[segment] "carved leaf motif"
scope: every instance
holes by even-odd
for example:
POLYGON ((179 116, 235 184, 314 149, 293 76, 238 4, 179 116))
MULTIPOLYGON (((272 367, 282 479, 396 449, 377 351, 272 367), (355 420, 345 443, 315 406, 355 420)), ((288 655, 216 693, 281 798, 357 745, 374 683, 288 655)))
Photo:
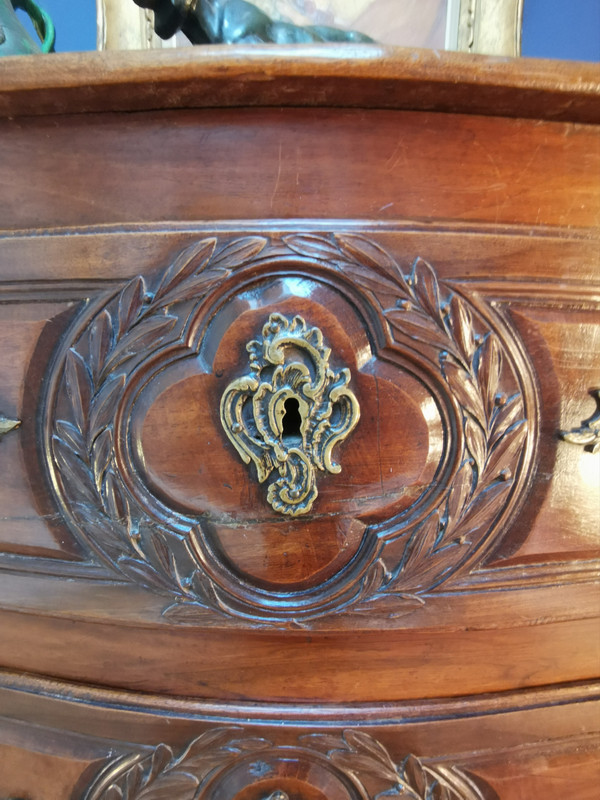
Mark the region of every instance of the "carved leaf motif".
POLYGON ((106 364, 106 369, 114 370, 129 358, 137 353, 143 353, 146 348, 156 347, 173 328, 177 320, 175 316, 166 315, 162 316, 149 317, 139 322, 131 331, 127 337, 123 337, 114 348, 106 364))
POLYGON ((167 766, 173 760, 174 756, 172 749, 166 745, 161 743, 156 748, 152 756, 151 765, 148 778, 152 780, 158 776, 167 766))
POLYGON ((462 407, 473 417, 484 426, 486 417, 481 393, 474 377, 470 375, 461 367, 446 359, 444 366, 444 374, 453 393, 456 397, 462 407))
POLYGON ((397 283, 385 277, 379 275, 365 272, 362 266, 351 264, 343 264, 343 272, 346 277, 351 279, 354 283, 362 288, 380 296, 397 297, 399 288, 397 283))
POLYGON ((90 512, 90 506, 86 505, 81 507, 81 520, 90 538, 94 545, 95 550, 115 563, 122 554, 123 546, 120 526, 112 521, 109 517, 104 514, 94 513, 90 512))
POLYGON ((440 350, 446 351, 458 356, 458 354, 445 333, 440 329, 431 325, 431 321, 418 312, 409 310, 393 309, 387 311, 386 318, 393 328, 402 334, 427 345, 435 347, 440 350))
POLYGON ((182 603, 178 596, 175 602, 169 605, 162 611, 162 616, 165 620, 173 622, 177 624, 201 624, 205 618, 208 620, 214 616, 214 606, 207 603, 203 603, 197 600, 188 600, 186 597, 186 602, 182 603))
POLYGON ((413 533, 410 540, 407 545, 406 550, 408 554, 404 566, 404 570, 415 569, 417 564, 421 565, 423 561, 427 561, 428 556, 435 548, 438 541, 441 529, 439 512, 436 508, 427 518, 413 533))
POLYGON ((214 252, 217 242, 216 238, 209 238, 193 244, 183 250, 165 272, 154 294, 154 304, 163 299, 166 294, 172 291, 194 273, 200 271, 210 260, 214 252))
POLYGON ((113 378, 109 378, 104 384, 92 401, 89 416, 89 428, 92 440, 109 425, 113 421, 117 406, 125 386, 125 375, 121 374, 113 378))
MULTIPOLYGON (((527 431, 527 425, 525 421, 521 419, 508 428, 496 442, 493 447, 490 454, 487 466, 488 475, 496 477, 502 468, 506 469, 505 465, 518 463, 518 455, 524 442, 527 431)), ((509 473, 507 477, 512 477, 509 473)))
POLYGON ((105 308, 94 320, 91 325, 89 331, 89 341, 88 345, 89 355, 89 365, 94 380, 97 381, 102 372, 108 355, 113 345, 113 332, 112 319, 110 314, 105 308))
POLYGON ((145 280, 140 276, 130 281, 123 289, 119 295, 117 312, 118 326, 117 336, 120 338, 136 321, 142 308, 146 291, 145 280))
POLYGON ((475 351, 475 347, 473 323, 473 318, 465 302, 458 295, 453 294, 450 301, 450 313, 449 318, 454 340, 458 346, 463 363, 468 366, 471 362, 475 351))
POLYGON ((470 505, 462 519, 460 527, 461 533, 464 536, 481 527, 488 526, 495 515, 499 512, 502 499, 503 496, 510 487, 510 483, 500 481, 481 491, 470 505))
MULTIPOLYGON (((439 796, 445 800, 460 800, 464 798, 476 800, 484 800, 484 797, 475 782, 466 774, 453 766, 448 767, 444 765, 438 766, 427 765, 426 770, 442 793, 439 796)), ((489 795, 497 798, 496 794, 490 790, 489 795)))
POLYGON ((162 300, 165 306, 169 305, 175 302, 184 302, 204 293, 210 287, 224 280, 229 275, 229 270, 218 267, 205 269, 202 273, 194 276, 164 296, 162 300))
MULTIPOLYGON (((200 595, 192 564, 180 547, 177 557, 166 543, 167 531, 149 533, 140 509, 133 501, 121 480, 113 455, 112 425, 124 390, 128 371, 151 349, 163 342, 177 323, 178 316, 164 314, 164 305, 205 292, 228 272, 224 267, 210 268, 210 262, 217 240, 206 240, 192 246, 179 256, 162 277, 154 297, 147 291, 145 279, 140 276, 129 281, 120 292, 110 295, 106 306, 97 314, 64 358, 62 391, 68 406, 67 419, 56 420, 51 441, 54 463, 74 503, 70 511, 98 554, 125 577, 160 592, 201 602, 206 592, 200 595)), ((266 241, 257 237, 233 244, 228 251, 235 261, 260 252, 266 241)))
POLYGON ((490 419, 494 408, 496 395, 500 381, 502 366, 502 355, 495 336, 488 334, 485 338, 479 350, 479 360, 477 373, 478 381, 482 388, 482 394, 486 408, 487 418, 490 419))
POLYGON ((411 283, 413 287, 415 297, 417 298, 421 307, 431 319, 433 319, 442 329, 444 326, 444 322, 442 317, 440 296, 437 278, 432 268, 427 262, 419 257, 414 263, 411 275, 411 283))
POLYGON ((390 281, 395 285, 396 291, 400 288, 408 295, 409 290, 404 277, 396 261, 382 248, 373 242, 359 236, 346 235, 342 236, 337 235, 336 241, 342 254, 364 269, 366 265, 383 278, 390 281))
POLYGON ((112 454, 112 433, 109 429, 105 429, 95 440, 92 450, 93 467, 95 484, 98 491, 102 491, 105 476, 111 460, 112 454))
POLYGON ((126 784, 126 796, 134 796, 137 794, 139 797, 140 790, 146 782, 144 774, 144 769, 142 765, 138 763, 131 768, 128 774, 126 784))
POLYGON ((55 424, 56 438, 71 448, 76 454, 81 455, 84 451, 85 447, 83 439, 79 430, 70 422, 63 420, 57 420, 55 424))
POLYGON ((392 782, 396 781, 398 776, 395 769, 391 769, 386 765, 374 760, 372 756, 355 751, 349 752, 334 751, 330 756, 330 760, 335 766, 352 774, 359 774, 365 777, 371 776, 392 782))
POLYGON ((397 768, 389 753, 382 744, 371 736, 361 731, 345 730, 343 737, 345 742, 357 753, 363 752, 367 754, 384 768, 387 769, 392 778, 397 777, 397 768))
POLYGON ((147 525, 141 524, 134 533, 136 550, 143 554, 144 558, 147 563, 156 573, 158 579, 165 582, 165 584, 170 583, 171 573, 171 552, 165 542, 162 535, 162 531, 158 530, 153 530, 147 525))
POLYGON ((127 523, 129 522, 129 504, 125 492, 120 483, 113 474, 109 472, 105 477, 102 485, 101 494, 105 511, 113 519, 127 523))
POLYGON ((247 237, 242 239, 232 241, 224 247, 215 255, 214 264, 225 264, 228 270, 236 268, 256 258, 264 249, 267 244, 267 240, 263 237, 247 237))
POLYGON ((429 791, 427 776, 423 769, 421 761, 411 754, 404 760, 403 767, 404 776, 409 785, 416 791, 419 797, 426 798, 429 791))
POLYGON ((361 588, 360 600, 370 597, 379 587, 389 582, 391 575, 387 570, 382 559, 378 558, 373 564, 368 571, 363 581, 361 588))
POLYGON ((467 417, 464 424, 464 430, 468 450, 474 461, 477 467, 477 472, 480 477, 483 474, 487 452, 486 441, 485 434, 480 425, 474 421, 471 417, 467 417))
POLYGON ((208 730, 190 742, 187 747, 181 755, 180 762, 196 769, 204 765, 204 759, 213 752, 219 750, 229 744, 234 736, 243 730, 239 727, 221 727, 208 730))
POLYGON ((338 735, 328 734, 316 733, 314 734, 304 734, 299 738, 299 742, 306 745, 307 748, 316 750, 318 752, 326 754, 340 748, 343 742, 338 735))
POLYGON ((467 499, 472 493, 474 486, 473 482, 474 478, 473 468, 468 461, 463 463, 452 486, 448 496, 447 507, 447 518, 454 520, 459 519, 463 511, 467 499))
POLYGON ((340 251, 338 246, 326 237, 316 235, 304 234, 283 236, 283 240, 289 249, 301 256, 313 259, 335 261, 340 258, 340 251))
POLYGON ((89 408, 90 398, 92 389, 90 376, 86 365, 81 355, 71 347, 66 355, 65 364, 65 382, 67 395, 71 403, 73 423, 85 438, 87 426, 87 412, 89 408))
POLYGON ((371 619, 396 619, 411 614, 416 609, 425 605, 425 600, 419 595, 400 592, 388 591, 384 585, 381 592, 370 596, 365 595, 365 600, 358 605, 352 605, 349 612, 353 615, 363 615, 371 619))
POLYGON ((66 442, 57 436, 53 436, 53 455, 63 480, 68 483, 78 502, 82 502, 96 504, 98 498, 90 484, 90 476, 88 467, 66 442))
POLYGON ((172 594, 173 590, 172 582, 163 578, 153 567, 144 561, 129 557, 121 557, 118 562, 119 570, 133 581, 147 588, 152 589, 161 593, 172 594))
POLYGON ((489 446, 491 450, 495 445, 504 435, 512 425, 523 420, 523 410, 522 399, 520 395, 514 395, 503 404, 495 409, 493 416, 491 425, 489 446))

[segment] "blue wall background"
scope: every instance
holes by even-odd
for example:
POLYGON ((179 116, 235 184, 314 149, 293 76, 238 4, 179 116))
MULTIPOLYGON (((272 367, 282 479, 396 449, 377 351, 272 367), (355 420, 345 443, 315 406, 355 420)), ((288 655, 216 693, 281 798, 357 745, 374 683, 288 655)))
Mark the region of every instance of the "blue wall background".
MULTIPOLYGON (((95 0, 35 0, 50 15, 54 23, 56 31, 56 52, 91 50, 96 50, 96 5, 95 0)), ((20 20, 28 19, 23 12, 18 12, 20 20)), ((132 2, 132 0, 123 0, 123 2, 132 2)), ((33 29, 28 26, 29 31, 33 29)))
MULTIPOLYGON (((600 61, 600 0, 524 0, 522 51, 523 56, 594 61, 600 61)), ((96 45, 96 0, 37 0, 51 15, 57 31, 56 50, 63 51, 95 50, 96 45)))
POLYGON ((600 0, 524 0, 523 15, 522 55, 534 57, 583 60, 588 61, 600 61, 600 0))

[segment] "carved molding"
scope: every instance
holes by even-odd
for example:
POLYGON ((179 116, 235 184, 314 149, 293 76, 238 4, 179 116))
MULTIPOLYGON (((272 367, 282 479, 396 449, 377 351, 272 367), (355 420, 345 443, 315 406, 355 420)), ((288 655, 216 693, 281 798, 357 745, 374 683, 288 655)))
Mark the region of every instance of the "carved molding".
POLYGON ((406 274, 390 255, 372 242, 357 236, 291 235, 277 241, 255 236, 223 242, 206 238, 183 251, 166 271, 149 277, 138 276, 82 313, 66 338, 50 379, 45 450, 50 479, 63 514, 81 540, 122 577, 171 598, 167 613, 177 621, 216 613, 226 618, 273 624, 300 622, 343 611, 386 615, 404 613, 423 603, 427 594, 452 577, 474 568, 515 511, 527 482, 536 439, 537 402, 533 380, 512 333, 486 304, 440 282, 431 266, 420 258, 406 274), (210 293, 221 292, 259 264, 280 274, 288 260, 308 271, 326 272, 341 290, 356 292, 378 322, 388 352, 411 355, 455 419, 448 429, 448 441, 456 467, 428 490, 420 511, 381 523, 374 529, 368 553, 328 585, 279 600, 219 574, 219 565, 198 556, 203 536, 202 520, 164 509, 156 513, 132 493, 128 474, 124 474, 115 427, 128 386, 149 357, 179 349, 194 354, 186 335, 188 321, 210 293))
POLYGON ((0 412, 0 441, 8 433, 16 429, 21 425, 21 421, 19 420, 6 417, 3 413, 0 412))
POLYGON ((230 440, 245 463, 254 462, 258 479, 262 484, 276 468, 280 477, 269 485, 267 499, 274 510, 286 515, 295 516, 309 513, 317 496, 316 470, 339 473, 342 468, 331 459, 335 444, 345 440, 359 420, 359 407, 355 395, 349 390, 350 372, 347 368, 335 373, 329 367, 330 349, 324 344, 322 332, 317 328, 309 328, 299 315, 290 320, 279 314, 271 314, 263 328, 261 339, 253 340, 247 345, 251 374, 237 379, 226 388, 221 401, 221 421, 230 440), (296 429, 286 435, 286 418, 296 413, 296 429), (288 355, 289 351, 304 353, 311 366, 288 355), (252 408, 252 414, 245 414, 244 408, 252 408))
MULTIPOLYGON (((82 800, 142 800, 147 797, 175 797, 179 800, 216 800, 231 796, 227 779, 236 774, 238 790, 241 775, 259 790, 262 781, 279 779, 282 785, 289 774, 289 764, 295 762, 304 766, 320 766, 329 780, 335 781, 336 796, 351 800, 374 800, 385 797, 407 800, 491 800, 498 796, 479 779, 475 781, 457 767, 439 759, 424 759, 408 753, 396 758, 378 741, 368 734, 357 730, 345 730, 341 735, 311 734, 299 737, 296 745, 278 745, 264 738, 244 736, 244 729, 223 727, 209 730, 193 740, 178 754, 165 744, 111 761, 84 794, 82 800)), ((265 798, 281 800, 287 796, 285 788, 265 792, 265 798)), ((296 791, 309 790, 313 787, 303 779, 296 779, 296 791)), ((314 773, 307 770, 304 774, 313 777, 314 773)))
POLYGON ((567 431, 561 431, 560 436, 564 441, 582 446, 587 451, 594 454, 600 452, 600 389, 596 389, 589 393, 596 399, 597 408, 594 414, 586 420, 583 420, 580 426, 567 431))

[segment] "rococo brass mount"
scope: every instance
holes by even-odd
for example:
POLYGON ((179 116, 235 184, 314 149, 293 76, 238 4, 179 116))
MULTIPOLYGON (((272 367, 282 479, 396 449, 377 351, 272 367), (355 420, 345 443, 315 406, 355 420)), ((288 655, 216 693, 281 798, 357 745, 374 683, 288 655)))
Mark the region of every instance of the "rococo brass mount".
POLYGON ((360 413, 356 397, 349 388, 350 373, 347 367, 336 373, 329 368, 330 348, 324 345, 322 332, 317 327, 309 328, 302 317, 296 315, 291 321, 280 314, 272 313, 263 328, 262 339, 253 340, 247 345, 251 374, 234 380, 226 389, 221 399, 221 420, 226 433, 245 463, 254 462, 259 482, 265 482, 276 468, 280 475, 268 488, 267 498, 274 510, 292 517, 309 513, 318 494, 316 483, 316 470, 339 473, 342 467, 333 461, 332 452, 335 445, 345 439, 357 424, 360 413))

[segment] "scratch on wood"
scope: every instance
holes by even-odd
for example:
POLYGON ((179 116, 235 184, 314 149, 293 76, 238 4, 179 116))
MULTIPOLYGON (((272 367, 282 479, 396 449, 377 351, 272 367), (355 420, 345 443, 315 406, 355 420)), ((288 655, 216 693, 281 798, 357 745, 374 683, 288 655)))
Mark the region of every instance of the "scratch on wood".
POLYGON ((278 156, 278 166, 276 179, 274 188, 271 197, 270 203, 270 207, 273 208, 274 201, 276 194, 278 190, 280 178, 282 167, 282 144, 280 141, 279 145, 278 156))

